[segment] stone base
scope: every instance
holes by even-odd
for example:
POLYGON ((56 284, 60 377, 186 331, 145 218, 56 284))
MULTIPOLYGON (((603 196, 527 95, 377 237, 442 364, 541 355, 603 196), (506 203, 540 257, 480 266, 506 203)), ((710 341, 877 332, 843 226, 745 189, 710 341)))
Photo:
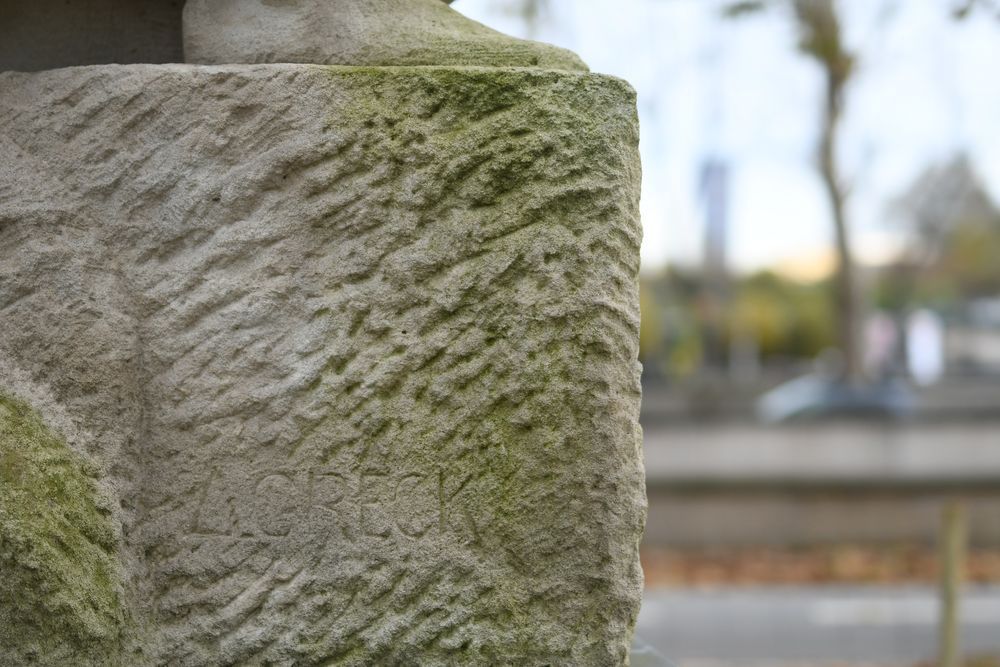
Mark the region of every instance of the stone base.
MULTIPOLYGON (((130 626, 124 629, 126 664, 548 664, 607 665, 625 662, 642 586, 637 552, 645 505, 638 424, 638 158, 633 92, 617 79, 587 74, 509 69, 136 65, 0 75, 0 335, 0 359, 28 379, 0 378, 2 390, 24 396, 42 387, 79 428, 67 444, 101 471, 102 484, 121 500, 115 511, 130 626)), ((0 626, 17 605, 0 598, 0 626)))

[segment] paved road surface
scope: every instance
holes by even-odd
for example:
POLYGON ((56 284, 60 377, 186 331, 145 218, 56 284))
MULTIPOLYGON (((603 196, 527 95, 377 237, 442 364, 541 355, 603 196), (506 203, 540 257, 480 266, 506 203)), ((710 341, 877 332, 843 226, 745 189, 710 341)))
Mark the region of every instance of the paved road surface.
MULTIPOLYGON (((749 667, 789 664, 863 664, 908 665, 935 657, 937 601, 931 588, 899 588, 792 587, 786 588, 732 589, 702 592, 688 590, 647 592, 636 630, 642 639, 660 651, 678 667, 698 665, 727 665, 749 667)), ((968 654, 1000 656, 1000 588, 968 588, 963 604, 963 646, 968 654)))

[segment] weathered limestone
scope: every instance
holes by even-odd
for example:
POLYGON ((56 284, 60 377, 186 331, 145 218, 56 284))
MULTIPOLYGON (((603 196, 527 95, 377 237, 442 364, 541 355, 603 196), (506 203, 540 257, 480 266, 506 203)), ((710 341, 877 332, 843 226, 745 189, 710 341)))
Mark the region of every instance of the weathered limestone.
MULTIPOLYGON (((74 582, 69 600, 93 600, 91 607, 51 603, 45 586, 0 587, 0 628, 40 609, 60 609, 59 642, 88 648, 75 664, 612 665, 625 661, 642 585, 637 553, 645 506, 638 429, 638 167, 633 93, 619 80, 590 74, 502 68, 134 65, 0 75, 0 323, 0 457, 14 454, 16 480, 41 480, 0 492, 3 568, 57 582, 63 569, 31 571, 25 551, 9 550, 12 533, 49 546, 64 529, 84 555, 87 576, 74 582), (30 486, 63 475, 73 496, 32 515, 30 486), (106 493, 117 496, 118 507, 101 510, 106 493), (44 455, 59 463, 58 472, 36 462, 44 455)), ((0 634, 6 654, 25 655, 39 644, 26 632, 0 634)), ((40 655, 40 664, 65 664, 58 647, 40 655)))
POLYGON ((186 62, 202 64, 255 63, 306 63, 381 66, 392 65, 515 66, 565 70, 587 70, 586 65, 572 52, 547 44, 512 38, 469 19, 437 0, 301 0, 278 2, 271 0, 188 0, 184 10, 184 46, 186 62))

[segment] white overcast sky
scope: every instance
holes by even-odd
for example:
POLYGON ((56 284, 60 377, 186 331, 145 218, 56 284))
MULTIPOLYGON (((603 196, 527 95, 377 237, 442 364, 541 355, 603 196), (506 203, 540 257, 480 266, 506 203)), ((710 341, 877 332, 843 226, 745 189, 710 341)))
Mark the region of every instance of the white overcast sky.
MULTIPOLYGON (((736 268, 748 270, 822 251, 830 245, 833 229, 813 163, 821 89, 820 70, 795 52, 796 35, 788 14, 779 10, 737 21, 720 19, 718 0, 549 0, 549 10, 530 37, 573 49, 596 71, 621 76, 637 88, 642 132, 644 267, 651 270, 667 262, 694 263, 701 258, 702 221, 697 191, 699 169, 705 156, 714 152, 732 165, 728 254, 736 268)), ((859 74, 851 85, 840 150, 845 176, 853 189, 849 205, 856 252, 869 262, 885 256, 898 244, 898 226, 885 222, 887 203, 909 185, 922 169, 966 149, 996 198, 1000 196, 1000 19, 980 11, 961 23, 950 18, 951 0, 841 0, 849 41, 861 56, 859 74)), ((506 0, 458 0, 452 7, 498 30, 524 38, 530 35, 524 22, 503 9, 513 4, 506 0)))

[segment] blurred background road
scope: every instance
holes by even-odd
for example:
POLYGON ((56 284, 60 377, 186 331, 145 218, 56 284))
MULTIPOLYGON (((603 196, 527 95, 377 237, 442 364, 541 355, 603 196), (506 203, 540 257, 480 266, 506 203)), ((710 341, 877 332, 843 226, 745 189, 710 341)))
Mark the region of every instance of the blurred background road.
POLYGON ((639 632, 680 667, 728 665, 999 667, 1000 663, 1000 154, 1000 0, 455 0, 454 8, 507 33, 558 44, 578 52, 593 70, 626 78, 637 90, 643 164, 640 350, 649 514, 642 554, 647 589, 639 632))
MULTIPOLYGON (((646 641, 679 665, 708 664, 739 666, 785 664, 847 664, 912 665, 936 657, 937 598, 934 589, 909 587, 872 587, 814 586, 786 588, 724 588, 708 591, 652 591, 647 594, 637 632, 646 641)), ((967 591, 963 627, 963 644, 968 653, 979 654, 1000 654, 1000 596, 997 589, 979 587, 967 591)))

